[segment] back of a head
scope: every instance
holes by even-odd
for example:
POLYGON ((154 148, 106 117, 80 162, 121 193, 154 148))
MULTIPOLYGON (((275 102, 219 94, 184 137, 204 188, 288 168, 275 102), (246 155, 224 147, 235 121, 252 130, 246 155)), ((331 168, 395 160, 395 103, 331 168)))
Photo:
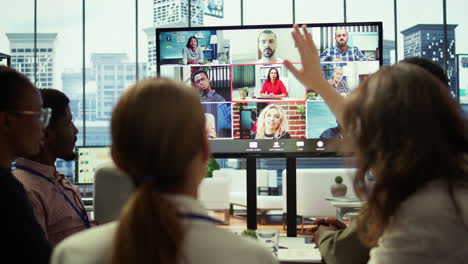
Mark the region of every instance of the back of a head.
POLYGON ((165 79, 149 79, 140 82, 129 88, 121 97, 114 110, 111 123, 112 143, 112 155, 117 165, 131 177, 136 186, 135 192, 122 213, 114 245, 112 263, 175 263, 179 258, 181 247, 185 232, 180 220, 177 209, 161 194, 169 194, 181 188, 187 179, 188 169, 195 156, 201 152, 203 148, 205 125, 203 110, 198 96, 194 90, 180 83, 165 79))
POLYGON ((365 173, 371 169, 377 180, 373 190, 368 199, 368 206, 374 208, 371 215, 362 214, 373 220, 373 225, 368 227, 368 232, 373 234, 371 241, 380 235, 389 218, 406 198, 428 182, 440 178, 449 182, 466 181, 466 174, 463 170, 462 160, 468 148, 467 129, 460 108, 447 92, 447 87, 426 71, 417 66, 406 63, 398 63, 391 67, 383 68, 364 82, 361 86, 348 96, 344 117, 344 129, 348 139, 348 150, 357 155, 358 165, 355 186, 357 192, 365 193, 365 173))
POLYGON ((30 88, 34 89, 35 87, 32 83, 26 76, 12 68, 4 66, 0 66, 0 94, 1 92, 0 101, 0 110, 13 110, 16 106, 20 99, 24 90, 30 88))
POLYGON ((430 73, 448 87, 449 85, 449 80, 443 69, 437 64, 427 59, 420 57, 412 57, 402 60, 401 62, 407 63, 411 64, 416 65, 424 69, 430 73))
POLYGON ((451 139, 464 137, 464 125, 459 106, 451 99, 446 87, 432 75, 418 67, 405 63, 399 63, 391 67, 384 68, 364 82, 358 90, 349 96, 346 114, 346 130, 352 133, 352 138, 362 148, 366 148, 369 142, 378 143, 375 150, 384 152, 388 155, 396 151, 400 153, 406 148, 413 148, 416 152, 434 145, 432 144, 451 144, 451 139))
POLYGON ((124 93, 114 109, 111 126, 112 134, 112 151, 117 153, 118 163, 124 171, 131 175, 137 185, 143 181, 142 177, 157 176, 158 186, 163 189, 165 184, 178 184, 179 179, 175 179, 174 175, 181 176, 186 171, 182 171, 200 150, 205 126, 203 111, 196 92, 180 83, 164 79, 149 79, 140 82, 131 87, 124 93))

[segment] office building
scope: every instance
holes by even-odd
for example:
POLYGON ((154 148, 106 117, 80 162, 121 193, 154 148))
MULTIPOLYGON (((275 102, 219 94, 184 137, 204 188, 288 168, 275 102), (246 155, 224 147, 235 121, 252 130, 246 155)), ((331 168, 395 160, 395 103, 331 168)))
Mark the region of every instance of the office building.
MULTIPOLYGON (((187 0, 153 0, 153 19, 155 27, 175 27, 188 26, 187 22, 189 15, 188 5, 189 1, 187 0)), ((203 8, 203 1, 199 0, 190 0, 191 8, 190 13, 192 26, 202 26, 204 21, 203 8)))
MULTIPOLYGON (((96 81, 96 120, 109 120, 111 116, 113 108, 118 99, 123 92, 125 88, 135 83, 136 62, 128 62, 127 54, 123 53, 92 53, 91 57, 93 77, 96 81)), ((139 68, 140 73, 144 76, 146 75, 146 65, 140 65, 139 68)))
POLYGON ((413 57, 422 57, 430 60, 436 63, 443 68, 445 68, 445 60, 447 63, 447 67, 446 72, 449 79, 449 85, 454 96, 456 96, 458 88, 457 79, 457 68, 455 54, 455 28, 459 25, 451 24, 447 25, 447 44, 444 43, 444 25, 440 24, 417 24, 400 32, 404 35, 404 58, 413 57), (444 49, 447 48, 447 57, 444 61, 444 49))
MULTIPOLYGON (((156 76, 156 50, 155 29, 165 27, 180 27, 187 26, 188 16, 188 0, 154 0, 153 5, 153 27, 150 27, 143 29, 147 37, 148 66, 147 73, 145 77, 156 76)), ((192 26, 204 26, 203 1, 199 0, 191 0, 191 8, 192 26)))
POLYGON ((6 33, 10 46, 9 52, 12 57, 12 67, 25 74, 34 82, 35 81, 37 88, 56 88, 55 81, 55 44, 57 37, 57 33, 37 33, 36 55, 34 50, 34 34, 30 33, 6 33), (36 75, 34 65, 36 61, 36 75), (35 55, 37 56, 35 62, 34 57, 35 55))
POLYGON ((391 40, 388 40, 384 39, 383 42, 383 65, 387 65, 388 66, 394 63, 395 61, 395 41, 391 40))
POLYGON ((90 68, 86 68, 86 89, 85 104, 83 104, 83 76, 82 72, 77 70, 71 69, 65 69, 62 75, 62 82, 63 92, 67 95, 70 100, 70 109, 73 116, 75 120, 83 120, 85 114, 85 121, 92 121, 96 120, 96 82, 90 68))
POLYGON ((148 77, 152 76, 156 76, 156 70, 157 64, 156 66, 157 58, 155 32, 155 28, 153 27, 148 27, 150 28, 145 28, 144 31, 146 33, 147 39, 147 55, 148 53, 147 62, 147 71, 148 77))

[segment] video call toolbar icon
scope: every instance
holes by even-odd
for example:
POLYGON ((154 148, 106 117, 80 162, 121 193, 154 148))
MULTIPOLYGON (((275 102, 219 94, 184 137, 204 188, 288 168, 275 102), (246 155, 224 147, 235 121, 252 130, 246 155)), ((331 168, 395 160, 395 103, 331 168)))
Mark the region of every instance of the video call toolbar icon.
POLYGON ((304 147, 304 143, 305 145, 304 141, 297 141, 296 144, 297 147, 304 147))
POLYGON ((252 148, 257 148, 258 147, 258 143, 256 142, 249 142, 249 147, 252 148))
POLYGON ((317 143, 317 147, 321 147, 320 148, 324 146, 324 142, 322 141, 318 141, 317 143))

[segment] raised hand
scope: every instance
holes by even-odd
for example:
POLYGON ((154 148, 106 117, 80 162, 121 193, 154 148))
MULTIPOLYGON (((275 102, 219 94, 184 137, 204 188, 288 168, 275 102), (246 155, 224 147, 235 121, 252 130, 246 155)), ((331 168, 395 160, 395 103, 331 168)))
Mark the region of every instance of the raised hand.
POLYGON ((323 76, 318 52, 311 35, 304 24, 302 27, 302 33, 298 26, 294 24, 294 29, 292 33, 292 37, 299 52, 302 64, 302 68, 300 69, 295 68, 289 60, 284 61, 286 68, 292 72, 300 82, 301 82, 307 87, 317 92, 324 100, 334 114, 338 122, 342 125, 342 118, 344 105, 343 98, 335 89, 331 87, 323 76))
POLYGON ((302 33, 298 26, 294 24, 294 29, 292 33, 293 38, 296 46, 299 52, 302 64, 302 69, 296 69, 293 65, 289 60, 285 60, 284 63, 288 70, 290 70, 296 77, 300 81, 307 87, 312 89, 316 91, 320 94, 322 90, 322 87, 328 88, 328 85, 322 73, 318 51, 313 40, 311 34, 307 30, 305 25, 302 26, 302 33))

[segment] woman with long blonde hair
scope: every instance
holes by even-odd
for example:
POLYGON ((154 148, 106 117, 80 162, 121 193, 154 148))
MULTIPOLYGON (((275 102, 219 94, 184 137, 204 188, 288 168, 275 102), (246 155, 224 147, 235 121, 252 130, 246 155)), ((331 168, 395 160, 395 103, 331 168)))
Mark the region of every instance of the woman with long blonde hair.
POLYGON ((366 199, 366 204, 360 213, 358 221, 358 232, 361 239, 367 246, 372 247, 369 263, 465 263, 468 258, 468 203, 468 128, 460 107, 447 92, 447 86, 421 67, 403 62, 390 67, 385 67, 372 75, 348 96, 344 98, 328 85, 322 74, 317 50, 310 34, 304 26, 302 32, 295 26, 293 36, 304 66, 299 70, 286 60, 285 65, 302 82, 319 93, 336 116, 343 128, 345 148, 343 152, 355 156, 357 163, 357 171, 354 183, 354 187, 359 196, 366 199), (375 182, 372 189, 367 188, 365 177, 369 170, 374 176, 375 182))
POLYGON ((70 237, 57 247, 54 253, 52 263, 110 263, 114 264, 147 263, 276 263, 275 259, 271 252, 254 242, 222 230, 215 226, 216 220, 209 217, 202 205, 197 199, 199 185, 206 174, 206 169, 210 154, 208 141, 206 133, 204 113, 197 94, 194 90, 180 83, 164 79, 149 79, 133 85, 122 95, 113 112, 111 126, 112 140, 111 153, 116 166, 129 175, 135 186, 134 193, 123 210, 119 220, 70 237))
POLYGON ((281 106, 276 104, 270 104, 261 111, 257 123, 257 129, 256 133, 252 133, 251 138, 256 139, 269 139, 292 138, 288 132, 289 129, 287 117, 285 112, 281 106))

